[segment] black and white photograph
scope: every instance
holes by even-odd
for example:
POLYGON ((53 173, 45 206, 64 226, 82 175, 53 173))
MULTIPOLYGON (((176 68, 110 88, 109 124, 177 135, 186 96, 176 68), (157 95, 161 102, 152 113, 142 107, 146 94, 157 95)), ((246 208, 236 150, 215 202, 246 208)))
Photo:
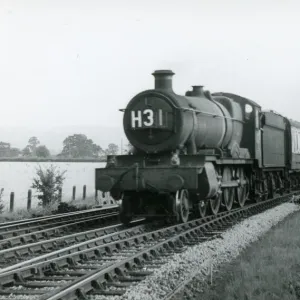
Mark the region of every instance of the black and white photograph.
POLYGON ((300 39, 300 2, 295 0, 227 0, 110 0, 0 0, 0 208, 0 300, 296 300, 300 300, 300 39))

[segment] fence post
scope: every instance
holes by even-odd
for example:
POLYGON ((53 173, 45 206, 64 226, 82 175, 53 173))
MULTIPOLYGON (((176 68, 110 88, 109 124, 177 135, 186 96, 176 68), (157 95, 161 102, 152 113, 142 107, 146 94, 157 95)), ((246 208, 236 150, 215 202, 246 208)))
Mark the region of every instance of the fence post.
POLYGON ((83 188, 83 200, 85 200, 86 196, 86 185, 84 185, 83 188))
POLYGON ((58 201, 61 202, 62 200, 62 189, 60 186, 58 193, 59 191, 58 198, 59 196, 58 201))
POLYGON ((14 208, 14 192, 11 192, 10 197, 10 212, 13 212, 14 208))
POLYGON ((95 201, 96 205, 99 205, 98 196, 98 191, 99 190, 95 189, 95 201))
POLYGON ((27 210, 30 210, 31 208, 32 194, 32 190, 30 189, 29 188, 28 193, 27 206, 27 210))
POLYGON ((75 201, 76 195, 76 186, 73 186, 73 193, 72 197, 73 201, 75 201))

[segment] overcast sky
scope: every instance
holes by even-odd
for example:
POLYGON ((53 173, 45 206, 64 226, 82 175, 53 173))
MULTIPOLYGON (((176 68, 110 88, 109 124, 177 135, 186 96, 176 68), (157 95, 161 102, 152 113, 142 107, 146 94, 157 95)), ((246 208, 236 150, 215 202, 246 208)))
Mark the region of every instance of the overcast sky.
POLYGON ((234 1, 226 0, 208 1, 125 0, 94 1, 88 0, 25 0, 0 0, 0 90, 1 108, 0 127, 19 126, 49 128, 56 126, 100 125, 122 127, 122 113, 117 110, 125 107, 131 97, 144 89, 152 88, 155 84, 151 73, 156 69, 172 69, 175 73, 173 86, 176 93, 184 93, 192 85, 199 84, 212 91, 224 91, 236 93, 258 102, 263 108, 275 110, 287 116, 300 121, 300 58, 299 17, 300 3, 296 1, 234 1))

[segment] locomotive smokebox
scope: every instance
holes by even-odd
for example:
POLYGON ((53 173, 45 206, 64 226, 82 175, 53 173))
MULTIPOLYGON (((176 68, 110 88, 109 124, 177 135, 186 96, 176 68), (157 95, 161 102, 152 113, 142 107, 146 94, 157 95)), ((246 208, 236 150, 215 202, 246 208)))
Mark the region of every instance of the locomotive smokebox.
POLYGON ((152 73, 152 74, 155 78, 155 89, 161 89, 165 90, 169 92, 173 92, 172 85, 172 76, 176 73, 174 73, 170 70, 157 70, 152 73))

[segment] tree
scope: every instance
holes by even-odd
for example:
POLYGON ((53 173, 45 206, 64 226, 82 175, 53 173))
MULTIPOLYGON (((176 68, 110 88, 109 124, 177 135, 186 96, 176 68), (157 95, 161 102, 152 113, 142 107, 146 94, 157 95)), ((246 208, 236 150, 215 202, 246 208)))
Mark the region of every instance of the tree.
POLYGON ((94 143, 92 140, 87 138, 86 135, 82 134, 73 134, 75 135, 69 136, 63 141, 63 148, 62 152, 60 156, 65 156, 74 158, 91 157, 96 158, 100 156, 103 152, 102 148, 94 143))
POLYGON ((20 150, 17 148, 11 148, 11 147, 10 143, 2 142, 0 142, 0 157, 16 157, 20 154, 20 150))
POLYGON ((0 156, 3 157, 8 157, 9 155, 10 147, 10 143, 2 142, 0 142, 0 156))
POLYGON ((34 157, 36 154, 36 149, 38 144, 40 144, 40 142, 37 137, 34 136, 30 138, 28 142, 28 145, 31 151, 31 152, 33 155, 34 157))
POLYGON ((14 147, 10 149, 10 157, 18 157, 21 153, 20 149, 19 149, 15 147, 14 147))
POLYGON ((31 156, 31 151, 29 145, 27 145, 22 151, 22 155, 26 157, 31 156))
POLYGON ((37 147, 36 150, 36 155, 37 157, 41 157, 45 158, 50 156, 50 152, 46 146, 45 145, 41 145, 37 147))
POLYGON ((62 188, 63 182, 65 178, 64 175, 67 171, 60 172, 55 166, 51 165, 48 169, 44 170, 40 167, 36 169, 36 173, 37 177, 33 178, 33 182, 31 187, 35 189, 40 193, 37 197, 40 201, 39 200, 39 205, 43 205, 43 207, 54 204, 56 202, 60 199, 60 189, 62 188))
POLYGON ((118 151, 119 151, 119 147, 115 144, 114 143, 110 143, 108 146, 108 147, 105 151, 106 155, 117 155, 118 151))
POLYGON ((28 143, 32 148, 36 148, 39 143, 40 145, 40 142, 37 137, 33 136, 35 137, 31 137, 28 142, 28 143))

